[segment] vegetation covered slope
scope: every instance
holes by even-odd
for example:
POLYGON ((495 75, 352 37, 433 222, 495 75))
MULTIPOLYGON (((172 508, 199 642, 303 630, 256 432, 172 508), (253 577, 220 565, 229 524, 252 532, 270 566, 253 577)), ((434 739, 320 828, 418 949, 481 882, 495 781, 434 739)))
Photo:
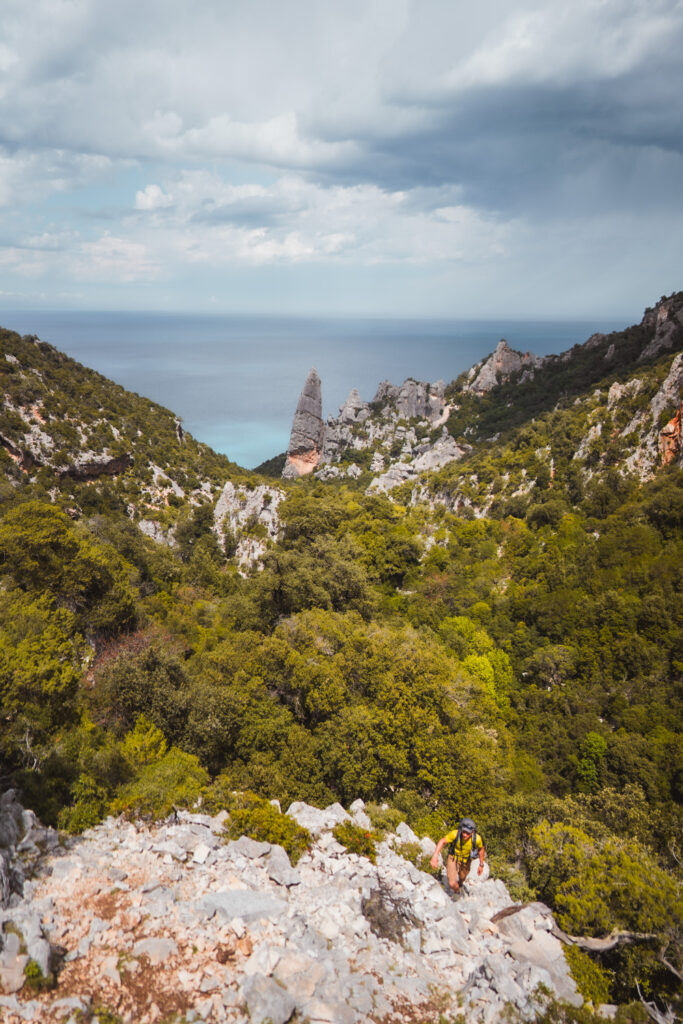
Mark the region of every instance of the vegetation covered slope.
POLYGON ((657 322, 623 333, 623 361, 604 358, 621 336, 591 342, 562 364, 541 367, 532 381, 507 381, 481 396, 453 384, 461 398, 449 427, 472 447, 464 459, 385 495, 364 493, 367 480, 287 483, 278 511, 282 530, 253 571, 239 573, 213 517, 218 492, 228 478, 253 488, 260 482, 178 432, 173 415, 127 393, 41 344, 5 332, 4 482, 0 525, 0 772, 44 818, 77 831, 110 812, 159 814, 200 797, 215 804, 237 788, 284 800, 365 799, 437 836, 462 813, 474 814, 494 865, 520 898, 548 899, 568 932, 601 935, 618 928, 657 935, 655 940, 615 948, 595 962, 576 959, 576 970, 603 999, 660 993, 672 999, 683 963, 681 948, 681 601, 683 482, 678 456, 664 467, 647 439, 676 412, 673 377, 680 341, 648 354, 657 322), (101 473, 73 472, 93 456, 129 458, 101 473), (154 541, 138 527, 153 518, 173 544, 154 541))

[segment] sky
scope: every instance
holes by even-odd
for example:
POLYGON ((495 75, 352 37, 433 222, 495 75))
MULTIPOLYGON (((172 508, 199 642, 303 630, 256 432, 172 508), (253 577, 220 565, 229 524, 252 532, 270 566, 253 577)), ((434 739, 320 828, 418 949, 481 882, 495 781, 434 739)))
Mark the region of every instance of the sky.
POLYGON ((644 306, 683 286, 683 0, 343 0, 30 0, 0 0, 0 310, 44 308, 434 317, 539 317, 609 315, 638 320, 644 306))

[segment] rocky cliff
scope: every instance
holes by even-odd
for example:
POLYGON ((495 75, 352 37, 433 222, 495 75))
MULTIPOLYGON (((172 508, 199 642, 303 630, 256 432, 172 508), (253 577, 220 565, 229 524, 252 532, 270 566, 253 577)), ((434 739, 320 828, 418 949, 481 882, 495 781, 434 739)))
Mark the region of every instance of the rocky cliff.
POLYGON ((502 881, 474 873, 455 903, 439 880, 419 870, 399 853, 408 842, 431 854, 434 842, 416 837, 404 823, 379 845, 376 863, 346 851, 331 834, 335 824, 351 818, 364 827, 370 826, 361 800, 345 811, 338 803, 322 810, 301 803, 290 806, 288 814, 312 833, 312 844, 294 867, 282 847, 246 838, 226 842, 223 829, 227 816, 180 812, 175 819, 147 826, 112 819, 74 839, 41 827, 31 812, 23 812, 9 792, 2 796, 6 861, 10 861, 14 891, 0 915, 0 1014, 5 1024, 73 1022, 90 1013, 115 1012, 125 1024, 150 1024, 162 1020, 285 1024, 294 1018, 320 1024, 430 1020, 462 1010, 470 1021, 496 1022, 506 1011, 512 1020, 529 1019, 543 1001, 538 985, 573 1004, 581 1005, 547 906, 514 906, 502 881), (38 979, 55 977, 54 987, 44 990, 38 979))
POLYGON ((480 395, 490 391, 498 385, 509 380, 515 375, 520 375, 520 381, 533 379, 534 371, 544 364, 543 357, 539 357, 529 352, 521 353, 510 348, 503 338, 493 353, 484 361, 472 367, 468 373, 465 389, 480 395))
MULTIPOLYGON (((512 476, 503 471, 485 494, 476 472, 468 471, 453 481, 457 461, 497 453, 497 441, 512 428, 534 419, 532 408, 544 414, 557 413, 571 403, 571 415, 567 413, 566 438, 575 435, 574 462, 588 481, 605 466, 617 466, 646 480, 660 465, 683 464, 680 405, 683 382, 683 355, 674 353, 683 346, 683 293, 676 293, 646 310, 640 324, 610 335, 594 334, 587 341, 564 352, 543 357, 514 351, 502 339, 495 351, 447 387, 440 381, 433 384, 408 379, 399 387, 384 380, 369 403, 353 388, 336 417, 329 417, 322 431, 322 450, 306 462, 306 471, 312 470, 319 480, 362 478, 367 491, 388 493, 404 484, 413 484, 410 499, 403 488, 401 500, 443 502, 456 513, 486 515, 498 493, 521 499, 531 492, 535 481, 523 468, 512 476), (447 493, 429 484, 429 476, 450 466, 447 493)), ((533 452, 533 461, 545 462, 551 481, 556 468, 552 445, 542 444, 533 452)), ((320 438, 320 423, 316 417, 311 435, 320 438)))

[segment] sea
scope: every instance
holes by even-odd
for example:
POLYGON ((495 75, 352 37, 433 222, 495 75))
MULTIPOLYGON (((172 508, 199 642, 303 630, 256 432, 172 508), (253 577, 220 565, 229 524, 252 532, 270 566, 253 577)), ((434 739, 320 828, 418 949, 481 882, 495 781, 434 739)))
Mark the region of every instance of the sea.
POLYGON ((121 312, 0 310, 0 325, 23 334, 34 334, 84 365, 94 369, 128 389, 149 398, 178 414, 190 434, 245 468, 252 468, 286 450, 297 400, 309 370, 315 366, 322 380, 323 416, 336 415, 351 389, 357 388, 363 400, 371 401, 381 380, 399 384, 409 377, 429 382, 450 381, 491 352, 503 337, 512 348, 542 355, 558 353, 586 340, 592 333, 624 329, 630 320, 477 320, 449 319, 313 318, 285 316, 204 315, 121 312))

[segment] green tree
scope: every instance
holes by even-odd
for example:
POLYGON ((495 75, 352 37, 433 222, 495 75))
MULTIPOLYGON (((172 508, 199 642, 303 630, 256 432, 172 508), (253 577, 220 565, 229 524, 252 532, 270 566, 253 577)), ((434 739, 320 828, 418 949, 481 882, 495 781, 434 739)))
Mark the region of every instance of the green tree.
POLYGON ((84 631, 111 634, 131 627, 136 621, 135 596, 131 588, 125 564, 113 548, 97 543, 56 508, 36 501, 28 501, 9 511, 0 524, 0 571, 7 575, 17 587, 29 592, 50 594, 60 607, 67 609, 76 616, 79 628, 84 631))
POLYGON ((82 638, 75 632, 75 615, 64 609, 55 609, 52 598, 11 590, 0 592, 0 718, 3 724, 0 734, 0 755, 9 767, 37 768, 48 756, 55 731, 76 721, 78 684, 84 661, 84 646, 82 638))

